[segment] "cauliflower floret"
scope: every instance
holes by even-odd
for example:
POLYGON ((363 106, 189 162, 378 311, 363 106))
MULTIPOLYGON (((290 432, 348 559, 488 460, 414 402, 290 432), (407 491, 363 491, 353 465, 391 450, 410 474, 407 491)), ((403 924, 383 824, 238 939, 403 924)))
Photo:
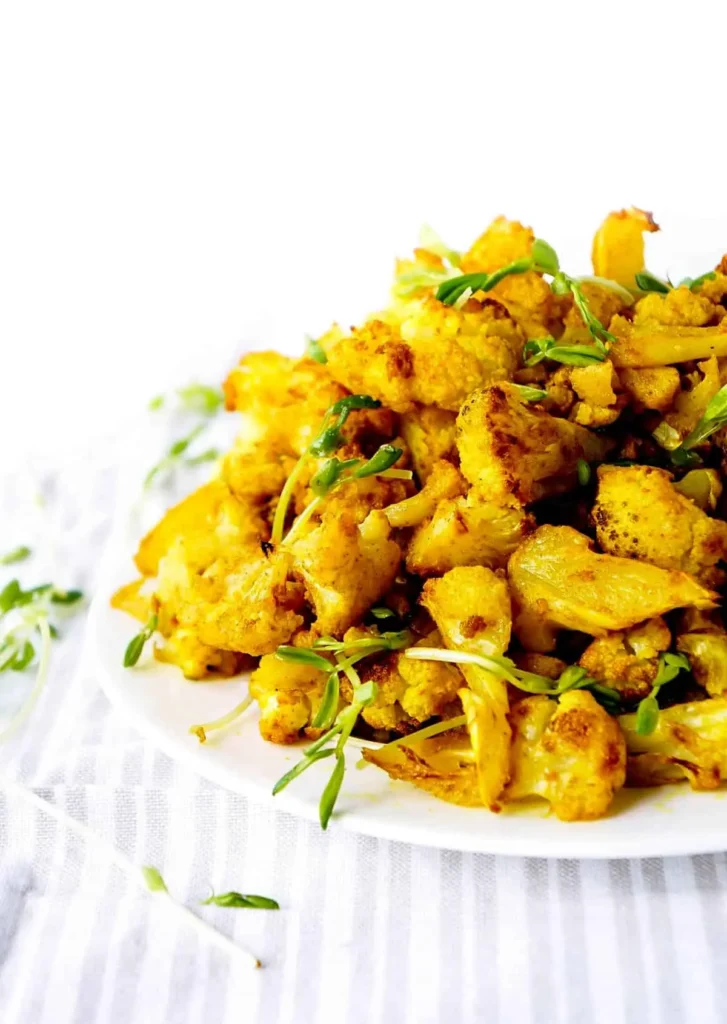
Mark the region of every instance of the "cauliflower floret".
POLYGON ((333 377, 350 390, 372 395, 397 412, 411 412, 418 403, 456 412, 470 391, 491 381, 511 377, 518 365, 524 340, 523 335, 510 319, 499 314, 496 307, 485 305, 473 311, 446 306, 430 297, 397 327, 379 320, 371 320, 333 348, 330 354, 328 366, 333 377))
POLYGON ((618 722, 625 736, 628 752, 628 783, 637 786, 658 785, 686 778, 694 790, 716 789, 727 777, 727 697, 714 697, 707 700, 675 705, 660 711, 655 731, 645 736, 636 732, 636 714, 620 716, 618 722))
POLYGON ((636 303, 633 320, 636 325, 656 323, 665 326, 692 327, 702 327, 714 322, 715 307, 706 297, 693 293, 687 286, 671 289, 665 294, 650 292, 636 303))
POLYGON ((577 630, 598 637, 604 636, 610 631, 627 629, 645 620, 679 607, 711 608, 717 596, 684 572, 664 569, 646 563, 593 552, 590 539, 569 526, 541 526, 525 540, 511 557, 508 566, 510 589, 518 612, 515 619, 515 631, 523 645, 530 650, 548 651, 553 649, 557 628, 577 630))
MULTIPOLYGON (((263 438, 280 451, 299 456, 304 452, 319 430, 324 416, 330 406, 347 394, 346 389, 332 378, 329 367, 308 358, 292 360, 273 352, 253 352, 245 356, 231 372, 224 385, 227 408, 241 411, 245 426, 242 442, 249 450, 263 438)), ((396 417, 389 408, 356 410, 352 413, 342 431, 348 441, 358 441, 363 434, 389 439, 396 431, 396 417)))
POLYGON ((233 494, 242 501, 253 502, 264 502, 280 494, 287 478, 295 464, 295 457, 274 443, 267 443, 264 439, 251 448, 247 440, 239 440, 224 457, 221 468, 221 478, 227 485, 233 494))
POLYGON ((644 232, 657 232, 659 228, 650 213, 632 207, 628 209, 610 213, 605 219, 594 236, 592 251, 592 262, 595 275, 613 280, 628 288, 636 287, 635 275, 644 270, 644 232))
POLYGON ((304 663, 282 661, 271 653, 261 658, 258 668, 251 674, 249 687, 250 695, 259 703, 261 714, 259 724, 260 734, 268 741, 280 744, 295 743, 300 737, 301 731, 309 725, 321 700, 326 679, 325 674, 304 663))
POLYGON ((512 384, 503 383, 471 393, 457 419, 457 441, 462 471, 469 481, 494 501, 505 503, 514 498, 525 505, 547 495, 567 490, 577 484, 577 460, 602 461, 613 446, 611 441, 575 424, 555 417, 525 402, 512 384))
POLYGON ((666 326, 653 322, 634 324, 617 314, 612 320, 608 330, 616 337, 616 342, 609 351, 609 357, 619 372, 623 367, 630 368, 659 367, 695 360, 703 360, 714 356, 721 357, 727 355, 727 325, 723 322, 719 326, 697 327, 666 326))
POLYGON ((676 431, 682 440, 693 429, 704 413, 709 402, 719 390, 721 386, 721 377, 717 358, 713 357, 697 364, 697 371, 686 375, 685 381, 689 386, 677 395, 672 408, 665 416, 666 423, 676 431))
MULTIPOLYGON (((503 654, 509 644, 511 625, 510 599, 506 582, 485 567, 459 567, 448 572, 440 579, 427 581, 423 589, 422 602, 433 617, 447 648, 488 656, 503 654)), ((509 754, 511 731, 507 719, 509 703, 506 685, 500 677, 475 665, 462 665, 462 671, 469 687, 459 690, 474 755, 482 803, 494 811, 499 809, 499 799, 509 776, 509 754)))
POLYGON ((638 559, 666 569, 679 569, 695 577, 708 586, 716 586, 724 580, 724 573, 716 568, 717 563, 727 557, 727 523, 710 517, 672 485, 672 476, 667 471, 647 466, 614 467, 603 466, 598 469, 598 492, 592 515, 599 544, 606 554, 638 559))
POLYGON ((687 654, 695 681, 706 690, 710 696, 721 696, 727 693, 727 634, 721 621, 715 612, 711 618, 707 615, 699 613, 698 615, 683 616, 682 626, 683 632, 677 637, 677 650, 687 654))
POLYGON ((445 459, 451 461, 457 458, 455 439, 456 417, 455 413, 432 406, 418 406, 401 416, 401 431, 410 453, 415 471, 420 482, 424 485, 437 461, 445 459))
MULTIPOLYGON (((371 663, 364 663, 360 670, 362 681, 374 680, 377 687, 377 697, 362 713, 362 718, 374 728, 401 731, 408 731, 435 716, 445 716, 454 705, 459 714, 458 690, 463 686, 462 676, 456 666, 440 662, 411 660, 398 651, 392 653, 371 663)), ((441 637, 435 632, 413 645, 420 647, 441 647, 441 637)), ((345 678, 342 682, 342 692, 347 700, 352 693, 345 678)))
POLYGON ((626 752, 625 742, 618 725, 587 691, 575 690, 563 694, 558 703, 541 696, 527 698, 514 705, 509 717, 513 732, 511 763, 511 780, 504 793, 505 802, 536 796, 547 799, 558 818, 566 821, 595 819, 605 814, 615 793, 625 782, 626 752))
POLYGON ((454 730, 443 735, 423 740, 412 739, 405 745, 387 745, 379 749, 364 749, 362 753, 365 760, 384 770, 393 779, 410 783, 445 801, 463 806, 483 806, 471 744, 462 730, 454 730))
MULTIPOLYGON (((628 305, 616 290, 588 280, 581 282, 581 289, 594 316, 607 328, 613 316, 621 314, 628 305)), ((562 345, 592 345, 593 338, 572 298, 560 300, 569 304, 564 320, 564 329, 560 339, 562 345)))
POLYGON ((406 564, 409 572, 421 575, 440 575, 457 566, 486 566, 490 568, 504 567, 508 558, 534 526, 534 520, 517 505, 500 505, 486 499, 478 488, 471 488, 467 496, 440 500, 432 517, 416 528, 407 547, 406 564))
POLYGON ((186 679, 199 680, 219 675, 227 677, 232 676, 243 670, 246 665, 246 657, 236 652, 214 648, 202 643, 193 629, 177 628, 171 631, 170 635, 165 636, 163 644, 154 648, 154 656, 158 661, 176 665, 181 669, 186 679))
MULTIPOLYGON (((552 333, 557 314, 558 304, 547 282, 535 271, 506 277, 487 294, 493 296, 505 306, 512 317, 524 330, 528 338, 540 337, 552 333)), ((468 252, 463 255, 461 265, 463 273, 492 272, 514 261, 530 255, 535 237, 533 230, 517 222, 499 216, 473 244, 468 252)))
POLYGON ((457 469, 445 459, 435 463, 422 489, 417 493, 395 504, 389 505, 385 510, 386 517, 393 528, 404 528, 416 526, 432 515, 442 499, 458 497, 467 491, 467 483, 457 469))
POLYGON ((664 412, 670 408, 681 386, 679 372, 675 367, 653 367, 649 368, 635 369, 622 368, 619 373, 620 382, 638 411, 646 409, 664 412))
POLYGON ((658 617, 625 631, 610 633, 604 637, 596 639, 588 646, 578 662, 591 676, 619 691, 625 701, 637 700, 649 694, 659 669, 659 653, 668 650, 671 643, 671 634, 663 619, 658 617))
POLYGON ((290 544, 294 572, 304 583, 309 600, 317 615, 316 628, 319 633, 339 636, 363 615, 372 604, 386 593, 394 581, 402 556, 401 549, 391 538, 391 529, 382 511, 371 511, 360 525, 350 512, 327 509, 323 513, 320 524, 290 544))

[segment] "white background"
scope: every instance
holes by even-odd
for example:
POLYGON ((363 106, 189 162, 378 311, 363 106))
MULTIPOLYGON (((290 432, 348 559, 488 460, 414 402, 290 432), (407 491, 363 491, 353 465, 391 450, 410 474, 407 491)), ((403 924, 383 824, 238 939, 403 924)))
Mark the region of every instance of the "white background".
POLYGON ((521 218, 565 252, 570 267, 586 271, 592 231, 606 211, 632 203, 652 209, 669 233, 652 241, 651 256, 656 271, 705 270, 727 247, 724 190, 725 149, 724 4, 448 3, 105 3, 8 3, 0 11, 0 331, 2 382, 0 441, 3 462, 21 457, 28 447, 65 454, 136 419, 149 395, 188 378, 216 379, 246 346, 277 343, 294 351, 306 331, 317 333, 335 316, 349 321, 383 300, 394 255, 407 253, 423 220, 431 223, 455 246, 465 246, 497 212, 521 218))

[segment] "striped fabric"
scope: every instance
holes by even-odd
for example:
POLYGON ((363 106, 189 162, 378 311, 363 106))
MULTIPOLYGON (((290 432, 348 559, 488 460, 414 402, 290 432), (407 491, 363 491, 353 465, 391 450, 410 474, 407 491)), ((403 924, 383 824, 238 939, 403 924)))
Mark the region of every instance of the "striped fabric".
MULTIPOLYGON (((26 731, 0 752, 2 770, 92 828, 136 863, 157 865, 174 895, 194 907, 210 890, 236 889, 273 896, 282 904, 280 913, 207 908, 198 911, 264 962, 260 971, 242 969, 171 918, 163 904, 141 890, 93 848, 15 796, 0 795, 0 1019, 3 1024, 331 1024, 479 1022, 716 1024, 725 1020, 727 1003, 726 856, 659 860, 584 862, 502 858, 423 849, 353 835, 334 827, 325 836, 317 827, 225 792, 176 765, 143 741, 117 717, 82 664, 82 621, 76 621, 55 648, 52 680, 26 731)), ((83 474, 68 471, 44 480, 65 574, 59 583, 90 589, 114 502, 113 475, 104 469, 90 475, 86 460, 83 474)), ((4 488, 3 538, 17 528, 18 481, 4 488)))

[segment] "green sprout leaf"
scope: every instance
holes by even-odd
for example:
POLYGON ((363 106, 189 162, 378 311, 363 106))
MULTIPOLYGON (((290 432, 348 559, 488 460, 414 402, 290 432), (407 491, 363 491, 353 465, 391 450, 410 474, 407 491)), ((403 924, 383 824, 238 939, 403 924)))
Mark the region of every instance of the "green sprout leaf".
POLYGON ((651 693, 640 702, 637 708, 635 730, 640 735, 649 735, 653 733, 658 725, 660 711, 657 697, 661 687, 670 682, 682 671, 688 671, 692 668, 685 654, 668 652, 660 655, 657 674, 654 680, 651 693))
POLYGON ((564 365, 587 366, 604 361, 605 353, 598 348, 580 345, 562 346, 552 337, 527 340, 523 350, 524 366, 529 367, 534 366, 546 359, 558 362, 564 365))
POLYGON ((226 908, 262 909, 271 910, 280 910, 278 902, 270 898, 257 895, 244 895, 237 892, 231 891, 223 894, 213 894, 205 900, 201 901, 200 905, 214 905, 226 908))
POLYGON ((592 473, 591 472, 591 468, 588 462, 583 459, 577 459, 577 475, 579 484, 584 487, 590 483, 592 473))
POLYGON ((309 648, 282 645, 278 647, 275 653, 277 658, 281 660, 293 663, 304 664, 327 673, 331 671, 332 665, 330 661, 309 648))
POLYGON ((74 604, 83 599, 83 592, 77 589, 64 591, 53 588, 50 599, 52 603, 62 605, 69 605, 74 604))
POLYGON ((305 354, 308 358, 312 359, 320 364, 326 364, 328 360, 327 356, 319 341, 309 336, 306 336, 306 347, 305 354))
POLYGON ((396 614, 391 609, 384 607, 372 607, 369 612, 375 619, 382 620, 396 618, 396 614))
POLYGON ((514 388, 523 400, 530 402, 538 402, 548 397, 547 391, 537 388, 531 387, 526 385, 512 384, 511 386, 514 388))
POLYGON ((661 294, 667 294, 671 290, 669 283, 646 271, 635 274, 636 285, 642 292, 653 292, 661 294))
POLYGON ((690 290, 695 291, 705 282, 716 278, 716 271, 709 271, 695 278, 687 277, 680 281, 678 287, 686 286, 690 288, 690 290))
POLYGON ((26 546, 18 546, 0 557, 0 565, 5 566, 22 562, 31 556, 32 552, 30 548, 26 546))
POLYGON ((192 383, 184 387, 180 388, 176 392, 184 411, 190 412, 209 417, 213 416, 220 410, 224 403, 224 397, 221 389, 198 383, 192 383))
POLYGON ((148 889, 152 892, 168 892, 166 884, 161 874, 157 868, 148 865, 141 868, 141 872, 148 889))
POLYGON ((151 638, 157 627, 157 616, 153 615, 142 629, 128 644, 125 651, 123 662, 123 666, 127 668, 135 666, 138 662, 147 641, 151 638))
POLYGON ((319 806, 319 817, 321 828, 326 830, 340 791, 345 773, 345 755, 337 752, 334 768, 323 792, 319 806))
POLYGON ((17 579, 12 579, 0 592, 0 616, 14 608, 17 604, 23 592, 17 579))

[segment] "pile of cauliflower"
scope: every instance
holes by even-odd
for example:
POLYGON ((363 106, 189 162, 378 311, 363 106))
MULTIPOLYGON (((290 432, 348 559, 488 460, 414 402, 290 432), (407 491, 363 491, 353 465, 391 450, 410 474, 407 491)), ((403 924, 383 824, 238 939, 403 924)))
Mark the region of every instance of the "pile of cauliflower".
MULTIPOLYGON (((371 741, 363 755, 390 775, 452 802, 498 810, 515 801, 540 798, 565 821, 603 817, 619 788, 687 780, 694 789, 716 788, 727 774, 727 636, 718 605, 726 578, 727 530, 722 480, 727 454, 727 430, 720 428, 691 448, 689 459, 674 459, 727 379, 727 259, 697 282, 644 289, 644 233, 658 230, 650 216, 632 208, 608 216, 593 240, 593 276, 577 279, 590 311, 612 338, 594 361, 526 358, 545 337, 562 350, 594 348, 594 338, 572 294, 558 294, 538 268, 510 274, 486 291, 470 289, 451 306, 436 297, 441 283, 462 274, 488 274, 532 254, 533 231, 500 217, 461 255, 429 234, 410 260, 398 262, 390 305, 348 332, 335 325, 302 359, 261 351, 244 356, 223 385, 227 407, 242 416, 241 433, 211 481, 173 508, 142 541, 135 559, 143 580, 120 590, 114 604, 144 620, 156 614, 161 643, 155 654, 194 680, 248 671, 263 738, 282 745, 322 736, 315 723, 328 680, 316 664, 276 655, 280 647, 310 649, 324 637, 350 644, 396 629, 409 637, 405 647, 376 652, 356 664, 360 684, 374 683, 353 733, 371 741), (326 460, 309 452, 331 407, 352 394, 377 400, 348 414, 335 457, 362 463, 383 447, 399 449, 396 471, 349 479, 322 497, 310 485, 326 460), (657 714, 647 730, 639 725, 637 710, 659 677, 657 714), (528 678, 582 680, 586 684, 533 693, 528 678), (667 654, 682 654, 685 669, 660 688, 667 654), (289 477, 283 509, 284 535, 272 536, 276 510, 289 477), (452 652, 452 660, 417 660, 416 648, 452 652), (504 657, 519 670, 515 677, 496 669, 504 657)), ((342 671, 337 711, 354 700, 354 688, 342 671)))

